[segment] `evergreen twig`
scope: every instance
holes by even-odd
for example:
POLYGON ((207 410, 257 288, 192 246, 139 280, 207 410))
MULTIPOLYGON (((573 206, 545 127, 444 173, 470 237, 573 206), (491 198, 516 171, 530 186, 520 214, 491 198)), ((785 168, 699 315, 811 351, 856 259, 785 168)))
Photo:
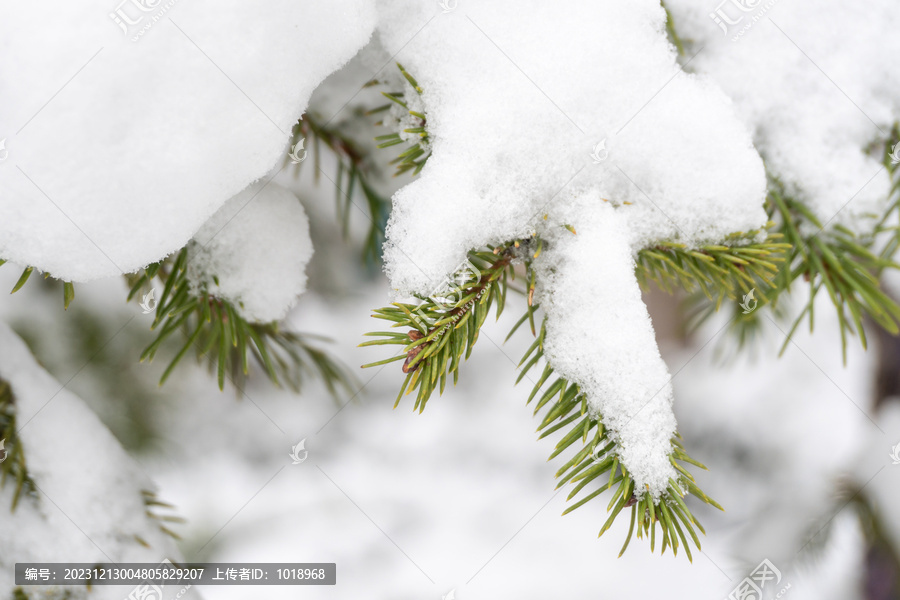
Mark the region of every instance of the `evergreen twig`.
POLYGON ((354 379, 345 368, 311 342, 323 340, 312 335, 283 331, 276 322, 261 324, 248 322, 231 302, 216 297, 203 290, 194 290, 187 276, 188 246, 176 255, 148 267, 139 275, 129 277, 131 288, 128 301, 158 278, 164 289, 156 307, 152 329, 158 329, 157 338, 142 352, 141 361, 153 359, 165 341, 177 332, 182 332, 186 340, 161 376, 160 385, 164 383, 184 356, 193 349, 198 359, 208 355, 210 370, 216 369, 219 388, 224 389, 226 375, 240 391, 249 372, 249 355, 263 368, 272 382, 278 385, 283 381, 298 392, 307 374, 318 374, 331 394, 338 397, 340 388, 352 392, 354 379))
MULTIPOLYGON (((701 491, 685 463, 707 470, 703 465, 688 456, 678 434, 673 437, 670 461, 679 474, 678 480, 672 480, 660 499, 656 502, 645 490, 635 490, 634 479, 618 458, 618 446, 604 426, 602 416, 591 411, 586 398, 577 384, 555 375, 553 367, 547 362, 526 403, 536 400, 534 415, 545 410, 538 429, 541 439, 568 427, 567 432, 557 444, 549 459, 555 458, 574 445, 578 451, 555 473, 558 480, 557 489, 567 484, 574 486, 567 499, 571 501, 584 491, 583 496, 565 510, 564 515, 599 497, 605 490, 615 490, 607 507, 609 516, 599 533, 601 537, 625 508, 631 508, 630 515, 631 526, 619 556, 626 550, 636 529, 638 539, 649 535, 652 552, 655 545, 657 522, 661 530, 661 552, 671 545, 674 555, 682 545, 688 558, 692 560, 690 545, 684 531, 699 550, 701 545, 694 528, 705 534, 704 529, 683 499, 688 493, 721 510, 721 506, 701 491), (595 480, 598 486, 587 494, 587 486, 595 480)), ((534 342, 519 363, 520 371, 517 383, 544 358, 543 349, 546 330, 544 321, 534 342)), ((519 323, 530 317, 527 311, 519 323)))
MULTIPOLYGON (((384 233, 390 210, 390 199, 380 194, 373 185, 372 179, 375 175, 373 163, 367 153, 348 133, 345 123, 332 124, 321 120, 313 112, 306 112, 297 125, 293 143, 298 143, 300 139, 310 140, 315 173, 314 180, 318 182, 320 169, 320 151, 321 145, 331 151, 338 161, 337 175, 334 181, 336 209, 344 237, 348 237, 351 206, 358 190, 364 200, 370 223, 363 248, 363 259, 374 263, 380 260, 382 246, 385 240, 384 233)), ((358 112, 349 122, 356 123, 365 115, 358 112)))
POLYGON ((365 342, 359 346, 396 345, 404 347, 402 353, 388 359, 364 365, 363 368, 404 360, 402 369, 407 376, 395 403, 395 408, 404 395, 418 389, 414 410, 422 411, 435 389, 442 395, 448 375, 452 374, 454 385, 457 381, 461 362, 469 357, 478 338, 480 329, 494 304, 498 319, 505 305, 510 280, 515 278, 514 259, 525 246, 523 242, 516 241, 483 251, 469 252, 467 264, 454 275, 455 285, 441 285, 429 297, 420 297, 421 304, 395 303, 388 307, 374 311, 373 317, 391 322, 393 328, 402 328, 408 331, 366 333, 382 339, 365 342))
MULTIPOLYGON (((755 242, 761 231, 731 233, 721 244, 710 244, 692 248, 679 243, 661 242, 652 247, 640 250, 636 264, 636 275, 642 287, 646 289, 649 281, 653 281, 662 289, 670 293, 679 288, 691 293, 697 290, 714 302, 718 311, 725 298, 735 299, 739 290, 744 293, 756 288, 762 302, 767 302, 765 287, 775 287, 774 279, 778 272, 778 264, 785 261, 784 253, 792 248, 791 244, 779 241, 785 236, 777 232, 769 233, 763 242, 755 242)), ((771 228, 776 224, 770 221, 765 228, 771 228)))

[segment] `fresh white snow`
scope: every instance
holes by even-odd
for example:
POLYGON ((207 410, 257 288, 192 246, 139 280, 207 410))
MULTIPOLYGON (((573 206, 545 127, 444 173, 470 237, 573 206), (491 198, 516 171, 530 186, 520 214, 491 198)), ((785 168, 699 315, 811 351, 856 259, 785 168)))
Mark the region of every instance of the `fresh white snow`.
POLYGON ((298 2, 293 0, 144 2, 93 0, 75 3, 56 0, 40 3, 4 3, 0 8, 0 135, 9 154, 0 167, 0 257, 22 265, 30 265, 64 280, 84 281, 134 271, 183 247, 195 232, 224 202, 270 171, 286 150, 292 127, 302 113, 314 88, 366 43, 374 25, 374 6, 365 0, 298 2), (123 15, 138 24, 120 26, 123 15))
POLYGON ((678 475, 668 459, 676 424, 672 409, 673 395, 670 376, 657 348, 653 327, 634 275, 634 263, 628 242, 628 228, 622 211, 602 202, 595 193, 576 200, 566 197, 565 221, 575 226, 576 235, 558 224, 551 224, 543 236, 552 250, 542 253, 536 264, 539 285, 534 299, 546 312, 548 321, 544 350, 547 359, 559 375, 579 384, 595 414, 599 413, 613 440, 617 441, 619 458, 635 480, 635 495, 642 496, 647 488, 655 500, 678 475))
POLYGON ((304 209, 294 194, 273 182, 258 182, 226 203, 197 233, 188 246, 188 277, 195 290, 204 290, 214 296, 230 301, 247 320, 259 322, 268 322, 282 319, 306 287, 305 269, 313 251, 308 222, 304 209))
MULTIPOLYGON (((893 60, 900 52, 900 39, 896 34, 900 20, 894 1, 845 2, 840 0, 777 0, 734 2, 698 2, 694 0, 672 0, 667 2, 681 36, 693 42, 687 49, 692 57, 687 69, 711 76, 735 102, 740 116, 748 125, 770 173, 784 184, 790 194, 807 204, 822 223, 834 220, 862 233, 871 231, 876 216, 883 212, 889 186, 888 174, 881 164, 883 143, 900 115, 900 73, 893 60), (722 29, 710 16, 711 12, 736 23, 722 29)), ((814 233, 817 228, 807 225, 807 231, 814 233)))

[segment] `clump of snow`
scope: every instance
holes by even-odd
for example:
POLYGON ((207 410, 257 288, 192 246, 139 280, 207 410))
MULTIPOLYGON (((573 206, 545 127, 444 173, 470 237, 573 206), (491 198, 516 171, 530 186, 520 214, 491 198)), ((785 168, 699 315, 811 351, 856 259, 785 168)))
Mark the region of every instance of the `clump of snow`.
MULTIPOLYGON (((38 489, 37 499, 22 495, 16 510, 0 519, 0 534, 4 547, 0 560, 0 589, 7 591, 14 587, 14 562, 159 562, 166 557, 176 561, 180 558, 172 539, 159 530, 159 523, 146 515, 142 490, 152 491, 155 486, 80 398, 68 391, 39 365, 22 340, 0 321, 0 377, 11 385, 19 430, 16 442, 22 444, 29 474, 38 489), (137 537, 145 541, 149 548, 138 542, 137 537)), ((128 595, 121 586, 96 586, 90 598, 119 599, 128 595)), ((8 481, 0 492, 0 507, 5 513, 10 505, 15 484, 8 481)), ((49 597, 62 591, 52 585, 26 589, 30 594, 39 591, 49 597)), ((87 597, 83 587, 67 587, 77 598, 87 597)))
POLYGON ((562 188, 600 190, 602 196, 618 204, 630 203, 631 246, 642 247, 664 238, 693 244, 722 238, 725 234, 759 228, 764 222, 765 177, 763 166, 729 99, 708 80, 681 72, 665 33, 665 12, 652 0, 538 2, 513 0, 474 5, 464 3, 445 15, 436 4, 397 0, 379 4, 379 32, 383 44, 421 85, 433 153, 419 179, 395 194, 385 253, 388 275, 400 294, 422 291, 460 263, 469 249, 528 235, 543 213, 553 211, 562 188), (597 164, 590 155, 605 141, 597 164))
POLYGON ((299 295, 305 291, 307 278, 304 270, 313 253, 308 221, 302 205, 294 194, 274 183, 258 182, 226 203, 197 233, 188 246, 188 277, 195 291, 202 290, 233 303, 247 320, 259 322, 270 322, 284 317, 299 295))
POLYGON ((772 0, 740 3, 687 0, 672 0, 666 3, 674 15, 676 31, 684 38, 692 40, 690 69, 713 77, 734 101, 739 113, 752 130, 755 143, 766 160, 767 169, 785 185, 789 193, 808 205, 823 223, 833 219, 859 232, 870 232, 883 208, 890 184, 887 172, 881 166, 880 142, 888 141, 890 129, 900 116, 900 74, 892 61, 900 52, 900 16, 891 0, 874 0, 862 4, 833 0, 772 0), (710 15, 722 20, 721 27, 710 15))
POLYGON ((294 125, 316 86, 367 42, 375 23, 374 7, 367 0, 220 2, 215 4, 191 2, 125 2, 97 0, 75 3, 54 0, 41 3, 4 3, 0 10, 0 90, 4 107, 0 114, 0 140, 4 139, 8 155, 0 164, 0 258, 35 267, 61 279, 82 281, 134 271, 180 248, 222 204, 271 169, 282 156, 294 125))
POLYGON ((573 234, 559 223, 553 223, 541 232, 547 247, 535 263, 538 284, 535 299, 547 313, 547 328, 544 346, 545 357, 559 375, 579 384, 594 414, 599 414, 618 447, 619 459, 635 480, 636 495, 642 495, 647 487, 655 501, 677 475, 669 460, 676 423, 672 410, 673 394, 669 373, 656 345, 655 334, 635 277, 625 212, 602 202, 595 193, 576 198, 565 197, 564 222, 573 225, 578 234, 573 234))

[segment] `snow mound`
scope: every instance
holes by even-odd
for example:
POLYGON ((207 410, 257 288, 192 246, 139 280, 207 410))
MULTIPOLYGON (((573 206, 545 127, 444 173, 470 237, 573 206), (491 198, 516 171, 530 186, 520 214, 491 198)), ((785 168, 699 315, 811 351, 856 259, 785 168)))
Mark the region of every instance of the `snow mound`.
POLYGON ((637 496, 648 488, 655 501, 677 475, 669 460, 676 423, 672 409, 673 395, 670 376, 657 348, 654 331, 635 277, 625 213, 601 202, 596 195, 587 195, 577 201, 567 198, 569 210, 563 218, 577 230, 575 235, 557 223, 541 233, 549 248, 535 263, 539 284, 534 298, 548 314, 544 350, 548 361, 560 375, 579 384, 595 416, 599 413, 611 439, 617 441, 620 461, 632 473, 637 496), (583 210, 587 205, 600 206, 600 210, 583 210))
POLYGON ((215 296, 232 302, 246 319, 257 322, 268 322, 282 319, 306 286, 305 268, 313 253, 308 221, 302 205, 294 194, 274 183, 263 184, 259 182, 228 201, 197 233, 188 246, 188 277, 195 289, 201 289, 215 296))
POLYGON ((32 266, 61 279, 85 281, 137 270, 179 249, 224 202, 270 170, 284 152, 294 123, 299 119, 314 88, 367 42, 375 23, 374 9, 367 0, 308 2, 281 0, 206 2, 88 0, 76 3, 53 0, 42 3, 2 3, 0 14, 0 134, 9 155, 0 164, 0 258, 32 266))
POLYGON ((395 194, 385 253, 387 271, 400 296, 427 289, 463 260, 468 249, 530 235, 543 213, 552 213, 561 202, 557 196, 563 188, 601 191, 601 196, 618 205, 630 203, 631 245, 636 249, 662 239, 697 243, 760 227, 764 222, 765 177, 763 165, 729 99, 709 81, 681 72, 665 33, 665 13, 657 1, 637 0, 541 2, 508 0, 475 6, 463 5, 444 15, 437 6, 397 0, 379 4, 379 29, 383 45, 421 84, 433 154, 419 179, 395 194))
MULTIPOLYGON (((161 532, 158 522, 146 516, 142 490, 152 491, 155 486, 80 398, 68 391, 38 364, 22 340, 0 321, 0 377, 10 384, 15 401, 19 443, 23 445, 29 474, 38 488, 37 501, 23 494, 15 511, 0 519, 0 537, 4 542, 4 551, 0 557, 0 589, 11 590, 14 586, 14 562, 160 562, 165 556, 177 561, 179 556, 172 539, 161 532), (149 549, 137 541, 138 537, 149 544, 149 549)), ((101 599, 123 598, 129 592, 120 586, 97 586, 90 597, 101 599)), ((0 507, 8 512, 15 484, 8 482, 0 492, 0 507)), ((49 588, 27 588, 30 594, 39 589, 50 594, 49 588)), ((78 598, 84 589, 69 588, 78 598)))
POLYGON ((891 0, 872 0, 862 3, 849 3, 838 0, 774 0, 719 4, 682 0, 666 2, 674 16, 676 30, 684 38, 694 41, 691 52, 698 52, 689 68, 712 77, 735 102, 739 113, 752 130, 755 141, 772 175, 782 182, 790 194, 807 204, 824 224, 831 219, 861 233, 869 232, 882 212, 890 184, 888 175, 881 165, 880 143, 887 140, 892 126, 900 116, 900 73, 891 60, 900 53, 900 16, 891 0))

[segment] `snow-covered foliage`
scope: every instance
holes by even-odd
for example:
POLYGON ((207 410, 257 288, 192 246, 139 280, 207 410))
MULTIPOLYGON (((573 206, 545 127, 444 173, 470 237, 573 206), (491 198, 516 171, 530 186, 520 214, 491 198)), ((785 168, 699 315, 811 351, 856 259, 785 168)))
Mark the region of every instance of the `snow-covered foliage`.
POLYGON ((551 363, 584 388, 593 409, 600 412, 622 446, 621 462, 635 473, 636 489, 658 497, 672 475, 669 439, 674 430, 668 374, 659 354, 633 273, 633 252, 663 239, 693 244, 721 239, 729 233, 759 229, 764 223, 765 176, 762 163, 728 98, 708 79, 681 73, 666 35, 666 14, 658 2, 623 0, 607 2, 503 2, 467 7, 434 18, 434 8, 403 0, 381 4, 379 29, 383 43, 421 83, 433 153, 419 179, 396 194, 385 253, 387 270, 398 293, 425 292, 473 248, 540 233, 561 240, 547 248, 540 263, 550 323, 546 334, 551 363), (410 39, 412 26, 427 23, 421 34, 410 39), (563 225, 575 226, 578 240, 573 240, 563 225))

